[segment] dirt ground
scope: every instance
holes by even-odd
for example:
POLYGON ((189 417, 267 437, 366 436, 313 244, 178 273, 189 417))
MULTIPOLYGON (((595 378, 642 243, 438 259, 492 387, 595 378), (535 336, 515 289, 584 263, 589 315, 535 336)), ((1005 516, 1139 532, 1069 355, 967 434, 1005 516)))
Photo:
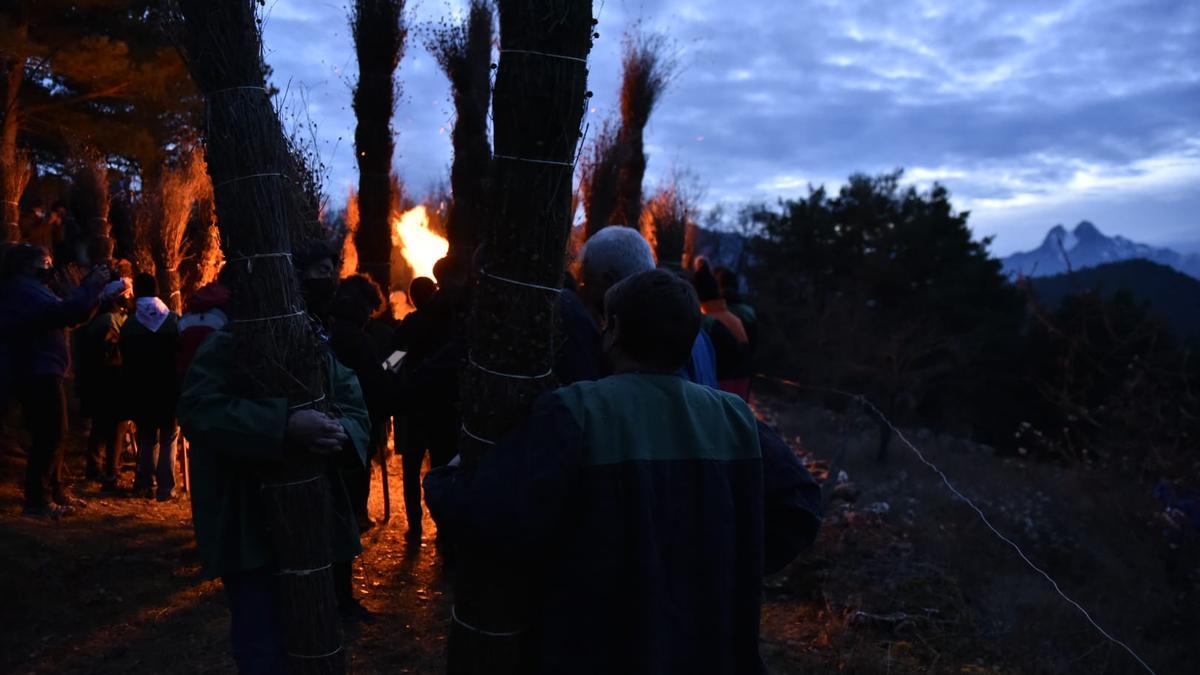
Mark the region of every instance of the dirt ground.
MULTIPOLYGON (((923 466, 898 446, 887 463, 875 462, 873 426, 866 420, 813 407, 781 390, 759 396, 757 407, 820 467, 826 467, 844 446, 846 482, 830 505, 819 543, 784 572, 766 581, 762 636, 764 658, 775 673, 1145 673, 1129 655, 1103 638, 1034 574, 923 466)), ((129 497, 106 497, 82 482, 75 489, 90 507, 56 522, 21 517, 19 477, 25 463, 8 442, 0 456, 0 596, 0 671, 15 673, 233 673, 228 651, 227 620, 220 584, 201 577, 186 497, 166 504, 129 497)), ((1001 459, 961 441, 919 433, 913 439, 974 500, 1108 630, 1125 641, 1161 674, 1195 672, 1186 651, 1199 642, 1194 548, 1166 545, 1147 486, 1095 473, 1001 459)), ((391 459, 392 519, 364 535, 365 553, 356 568, 356 590, 379 620, 347 631, 352 670, 357 673, 440 673, 452 591, 428 521, 420 545, 406 545, 398 458, 391 459)), ((81 436, 72 434, 68 464, 76 475, 82 472, 81 436)), ((372 514, 383 517, 379 472, 376 467, 372 514)))

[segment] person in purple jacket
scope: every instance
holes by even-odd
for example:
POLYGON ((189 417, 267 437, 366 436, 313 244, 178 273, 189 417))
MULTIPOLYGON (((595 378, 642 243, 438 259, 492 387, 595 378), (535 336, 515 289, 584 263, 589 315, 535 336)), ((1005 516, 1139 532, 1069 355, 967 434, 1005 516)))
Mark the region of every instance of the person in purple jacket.
POLYGON ((0 384, 1 397, 11 396, 21 403, 25 423, 32 437, 25 482, 24 514, 36 517, 57 517, 86 505, 68 491, 63 476, 63 442, 67 410, 63 383, 71 364, 67 330, 89 321, 97 306, 110 273, 104 265, 96 266, 73 293, 62 299, 49 287, 54 271, 51 257, 44 247, 28 244, 19 244, 9 249, 5 254, 3 287, 0 291, 0 355, 4 362, 4 382, 0 384))

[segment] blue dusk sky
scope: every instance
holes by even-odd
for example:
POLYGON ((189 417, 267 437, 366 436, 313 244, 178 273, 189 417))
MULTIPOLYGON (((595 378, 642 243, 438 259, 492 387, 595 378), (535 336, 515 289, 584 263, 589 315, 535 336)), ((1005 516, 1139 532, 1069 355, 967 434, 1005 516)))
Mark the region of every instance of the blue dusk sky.
MULTIPOLYGON (((1200 3, 1195 0, 703 0, 594 0, 599 34, 590 62, 591 123, 615 115, 622 35, 638 20, 646 29, 667 31, 679 49, 682 68, 647 127, 648 186, 676 168, 692 171, 704 187, 704 204, 738 204, 804 195, 809 184, 839 186, 849 174, 905 168, 908 181, 924 187, 937 180, 951 189, 956 206, 969 211, 977 235, 995 235, 994 253, 1035 247, 1052 225, 1090 219, 1107 234, 1200 251, 1200 3)), ((318 149, 329 171, 324 185, 334 206, 357 181, 352 146, 354 119, 349 97, 357 70, 343 1, 276 0, 268 2, 264 41, 289 120, 311 119, 318 149)), ((453 109, 445 80, 414 29, 398 73, 403 93, 393 120, 398 142, 394 166, 412 190, 421 193, 448 176, 453 109)), ((463 11, 461 1, 409 0, 408 21, 412 28, 463 11)))

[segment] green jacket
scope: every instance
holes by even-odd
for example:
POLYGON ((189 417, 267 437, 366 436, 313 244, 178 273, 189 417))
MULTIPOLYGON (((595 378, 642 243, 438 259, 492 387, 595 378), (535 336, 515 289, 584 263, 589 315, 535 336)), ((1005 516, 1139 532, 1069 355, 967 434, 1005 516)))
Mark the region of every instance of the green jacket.
MULTIPOLYGON (((260 494, 262 479, 274 464, 285 460, 285 432, 289 410, 285 398, 246 399, 230 393, 237 374, 233 338, 228 332, 216 332, 201 345, 184 379, 178 412, 179 422, 190 444, 191 498, 197 543, 206 574, 214 577, 236 572, 275 567, 260 494)), ((326 395, 351 441, 358 460, 365 467, 370 429, 369 417, 356 376, 327 353, 328 376, 326 395)), ((340 460, 330 459, 327 472, 332 502, 331 534, 333 561, 349 561, 361 552, 358 529, 348 495, 337 468, 340 460)))

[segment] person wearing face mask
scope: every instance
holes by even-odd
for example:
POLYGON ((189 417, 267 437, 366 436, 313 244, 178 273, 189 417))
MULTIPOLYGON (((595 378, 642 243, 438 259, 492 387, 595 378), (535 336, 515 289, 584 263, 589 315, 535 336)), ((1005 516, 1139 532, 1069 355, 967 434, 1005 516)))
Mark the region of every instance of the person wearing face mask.
POLYGON ((337 289, 336 267, 337 253, 329 243, 322 240, 313 240, 300 247, 294 257, 295 268, 299 275, 301 293, 310 318, 323 327, 327 325, 337 289))
POLYGON ((54 274, 52 258, 44 247, 27 244, 10 247, 5 256, 3 288, 0 292, 0 350, 6 362, 4 382, 0 383, 0 395, 11 395, 21 403, 25 422, 32 437, 25 482, 24 514, 35 517, 56 517, 86 505, 68 491, 63 474, 63 440, 67 413, 63 381, 71 366, 68 330, 88 321, 97 307, 110 274, 106 266, 96 266, 66 298, 59 297, 48 285, 54 274))
MULTIPOLYGON (((282 625, 283 603, 276 586, 277 567, 261 497, 262 484, 270 468, 299 454, 320 461, 327 482, 331 517, 312 526, 325 528, 328 537, 340 610, 345 618, 369 620, 371 615, 350 598, 352 560, 362 552, 359 529, 343 474, 348 465, 366 466, 370 437, 370 419, 358 376, 336 359, 324 334, 311 367, 320 370, 324 383, 323 411, 308 407, 289 408, 287 399, 274 397, 248 398, 237 365, 237 341, 226 323, 202 338, 193 358, 187 359, 178 408, 179 423, 190 443, 191 497, 197 546, 206 576, 222 577, 230 612, 230 639, 239 672, 268 673, 285 672, 282 625)), ((298 247, 293 259, 315 331, 322 334, 332 306, 335 254, 324 241, 298 247)))

